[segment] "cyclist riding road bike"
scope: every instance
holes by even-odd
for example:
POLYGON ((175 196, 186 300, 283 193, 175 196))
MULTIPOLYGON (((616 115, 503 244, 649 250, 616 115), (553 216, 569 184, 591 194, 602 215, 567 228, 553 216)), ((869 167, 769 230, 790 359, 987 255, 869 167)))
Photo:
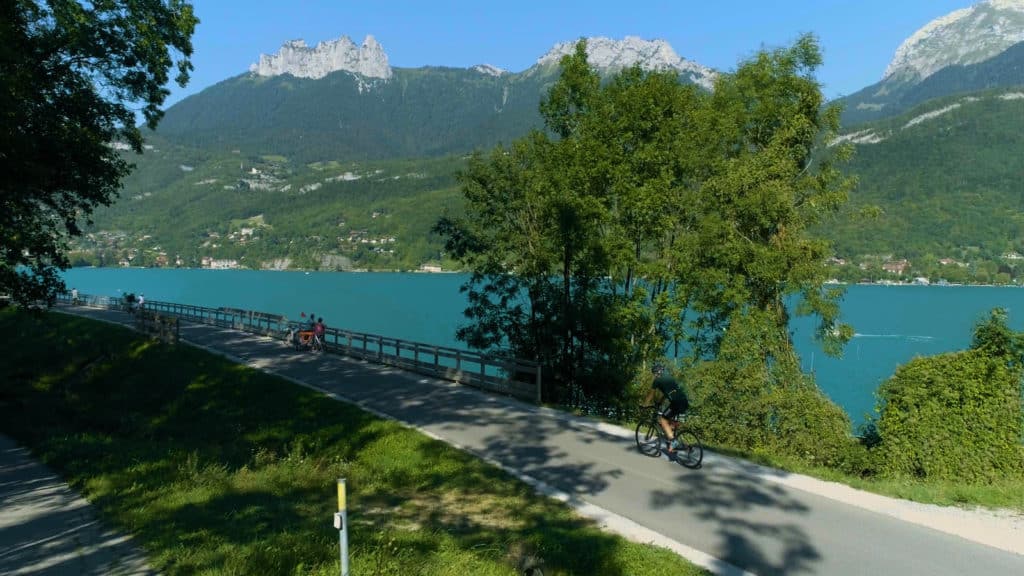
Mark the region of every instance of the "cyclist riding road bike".
POLYGON ((653 381, 645 399, 645 404, 652 405, 657 392, 661 392, 661 397, 658 404, 668 401, 668 408, 658 414, 658 421, 670 442, 668 450, 671 455, 681 445, 676 438, 670 420, 686 412, 689 407, 689 401, 681 386, 671 375, 665 373, 665 366, 659 363, 652 366, 653 381))

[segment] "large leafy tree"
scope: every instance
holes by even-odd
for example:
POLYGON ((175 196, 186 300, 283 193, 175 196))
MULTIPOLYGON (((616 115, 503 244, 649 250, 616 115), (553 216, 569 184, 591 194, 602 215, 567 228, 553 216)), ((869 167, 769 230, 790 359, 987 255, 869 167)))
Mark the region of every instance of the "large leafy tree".
POLYGON ((579 42, 574 53, 562 59, 562 74, 540 106, 547 130, 535 132, 508 147, 498 147, 489 155, 475 154, 462 176, 468 216, 462 220, 443 219, 436 229, 446 236, 449 251, 469 264, 475 273, 468 285, 471 323, 460 331, 460 338, 477 347, 510 347, 514 354, 538 359, 547 369, 549 389, 608 395, 629 379, 637 354, 637 335, 652 337, 651 320, 645 310, 648 292, 632 291, 641 256, 646 257, 651 239, 661 239, 674 206, 673 184, 678 177, 678 139, 669 135, 679 132, 685 95, 694 96, 692 88, 682 88, 674 74, 650 74, 634 68, 605 85, 586 61, 585 42, 579 42))
POLYGON ((840 174, 834 164, 848 157, 849 147, 826 147, 838 130, 839 109, 826 106, 813 73, 822 60, 815 38, 805 35, 790 47, 760 53, 717 81, 701 117, 697 136, 707 151, 706 166, 689 198, 694 214, 681 259, 688 263, 688 273, 677 280, 686 288, 694 318, 688 333, 699 369, 694 388, 708 434, 728 444, 750 450, 781 452, 828 463, 844 456, 850 428, 848 417, 821 393, 810 376, 802 373, 790 333, 791 314, 812 314, 819 319, 817 334, 827 353, 837 354, 853 330, 839 322, 840 290, 827 287, 825 261, 830 254, 828 243, 808 233, 812 226, 828 221, 845 201, 853 180, 840 174))
POLYGON ((698 216, 693 231, 698 249, 687 256, 700 273, 686 280, 697 292, 696 304, 719 326, 733 313, 749 309, 764 313, 777 330, 787 331, 790 315, 785 298, 798 294, 801 302, 799 313, 815 313, 821 320, 817 333, 830 352, 838 351, 838 346, 851 335, 848 327, 838 325, 838 299, 842 290, 822 290, 827 270, 822 264, 830 254, 829 243, 808 233, 809 228, 826 220, 845 202, 853 180, 840 174, 834 163, 847 159, 851 148, 839 147, 825 154, 822 144, 834 138, 839 128, 839 107, 824 107, 824 99, 813 73, 822 60, 815 38, 805 35, 791 47, 761 52, 731 74, 721 76, 705 110, 702 133, 712 136, 704 146, 711 148, 706 175, 701 179, 699 193, 692 196, 698 216))
POLYGON ((135 115, 140 112, 149 128, 155 128, 162 115, 161 106, 169 92, 166 87, 173 69, 181 86, 189 80, 192 35, 198 21, 190 4, 183 0, 10 0, 0 3, 0 290, 18 302, 51 301, 64 288, 58 272, 68 266, 65 250, 68 237, 81 234, 80 222, 87 221, 95 206, 111 204, 131 166, 121 155, 124 147, 142 153, 142 135, 135 115))
POLYGON ((676 75, 629 69, 602 82, 586 62, 585 42, 561 62, 563 74, 540 106, 547 130, 472 159, 462 181, 467 202, 465 218, 443 220, 437 228, 448 238, 448 249, 476 272, 468 285, 471 323, 460 334, 472 344, 485 347, 508 346, 517 355, 535 358, 549 369, 545 382, 585 395, 617 396, 642 364, 667 352, 688 356, 711 385, 696 391, 717 408, 722 425, 734 424, 737 445, 782 447, 801 454, 814 448, 823 431, 842 442, 850 423, 801 372, 788 331, 791 313, 814 314, 820 319, 818 335, 829 352, 837 352, 852 330, 838 322, 838 292, 824 286, 828 244, 807 232, 841 206, 852 183, 834 168, 850 150, 824 147, 838 128, 838 110, 826 107, 813 73, 821 58, 813 36, 805 36, 788 48, 761 52, 718 80, 712 93, 681 83, 676 75))

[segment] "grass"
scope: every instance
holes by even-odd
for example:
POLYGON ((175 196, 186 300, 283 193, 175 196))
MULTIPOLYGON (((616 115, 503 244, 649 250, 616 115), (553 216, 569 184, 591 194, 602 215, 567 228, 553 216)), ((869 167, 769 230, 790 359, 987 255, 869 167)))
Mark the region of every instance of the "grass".
POLYGON ((338 574, 338 536, 332 525, 337 478, 347 478, 351 574, 512 575, 526 558, 543 558, 545 574, 703 574, 701 570, 665 549, 632 543, 601 530, 565 505, 536 495, 531 488, 505 473, 443 443, 312 391, 188 346, 159 344, 124 328, 61 314, 39 314, 0 309, 0 430, 21 442, 90 500, 109 524, 133 534, 156 569, 165 574, 338 574))
MULTIPOLYGON (((878 494, 917 502, 948 506, 973 507, 1014 510, 1024 513, 1024 480, 1017 478, 1005 478, 989 484, 966 484, 960 482, 930 479, 861 477, 830 468, 811 466, 796 459, 763 454, 735 453, 739 457, 764 465, 829 481, 845 484, 854 488, 878 494)), ((728 449, 715 449, 722 453, 729 453, 728 449)))

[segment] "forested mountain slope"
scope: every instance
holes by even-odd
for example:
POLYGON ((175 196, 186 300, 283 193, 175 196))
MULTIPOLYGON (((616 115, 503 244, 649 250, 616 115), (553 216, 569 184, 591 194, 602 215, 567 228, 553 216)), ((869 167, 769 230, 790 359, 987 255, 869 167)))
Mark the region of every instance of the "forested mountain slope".
POLYGON ((822 227, 820 232, 834 240, 838 255, 848 258, 872 254, 914 259, 928 256, 964 259, 979 257, 998 259, 1007 251, 1024 251, 1024 90, 1001 90, 933 100, 901 116, 856 127, 842 137, 856 144, 856 155, 846 169, 859 177, 859 184, 841 218, 822 227), (857 218, 857 211, 872 205, 882 208, 879 218, 857 218))
POLYGON ((159 135, 174 143, 206 150, 225 151, 238 150, 244 154, 282 154, 302 163, 334 159, 357 160, 433 156, 460 153, 513 140, 533 127, 541 127, 537 104, 553 77, 551 71, 536 69, 536 73, 496 76, 469 69, 441 68, 395 69, 391 80, 369 79, 340 70, 320 79, 296 78, 290 75, 263 77, 245 74, 226 80, 171 107, 159 127, 159 135))

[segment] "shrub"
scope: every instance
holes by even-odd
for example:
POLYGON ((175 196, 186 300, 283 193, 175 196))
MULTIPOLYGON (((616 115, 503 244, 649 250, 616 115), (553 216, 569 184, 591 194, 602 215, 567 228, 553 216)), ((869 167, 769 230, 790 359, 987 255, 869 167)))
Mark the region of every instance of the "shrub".
POLYGON ((820 390, 809 376, 796 375, 789 383, 775 387, 768 399, 772 410, 772 438, 775 451, 795 456, 806 462, 828 466, 836 466, 846 459, 850 447, 856 443, 850 434, 851 423, 845 411, 833 402, 820 390))
POLYGON ((835 465, 844 459, 853 440, 849 418, 844 411, 821 392, 811 377, 801 372, 787 335, 752 312, 734 315, 715 361, 700 362, 693 371, 691 388, 700 426, 710 442, 746 451, 763 451, 774 454, 792 456, 812 464, 835 465))
POLYGON ((1021 475, 1024 469, 1021 459, 1022 416, 1021 411, 1021 364, 1008 362, 1007 356, 991 354, 989 349, 980 348, 913 360, 900 368, 879 388, 880 412, 877 428, 881 443, 878 447, 881 455, 880 470, 884 475, 979 482, 990 481, 1006 475, 1021 475))

